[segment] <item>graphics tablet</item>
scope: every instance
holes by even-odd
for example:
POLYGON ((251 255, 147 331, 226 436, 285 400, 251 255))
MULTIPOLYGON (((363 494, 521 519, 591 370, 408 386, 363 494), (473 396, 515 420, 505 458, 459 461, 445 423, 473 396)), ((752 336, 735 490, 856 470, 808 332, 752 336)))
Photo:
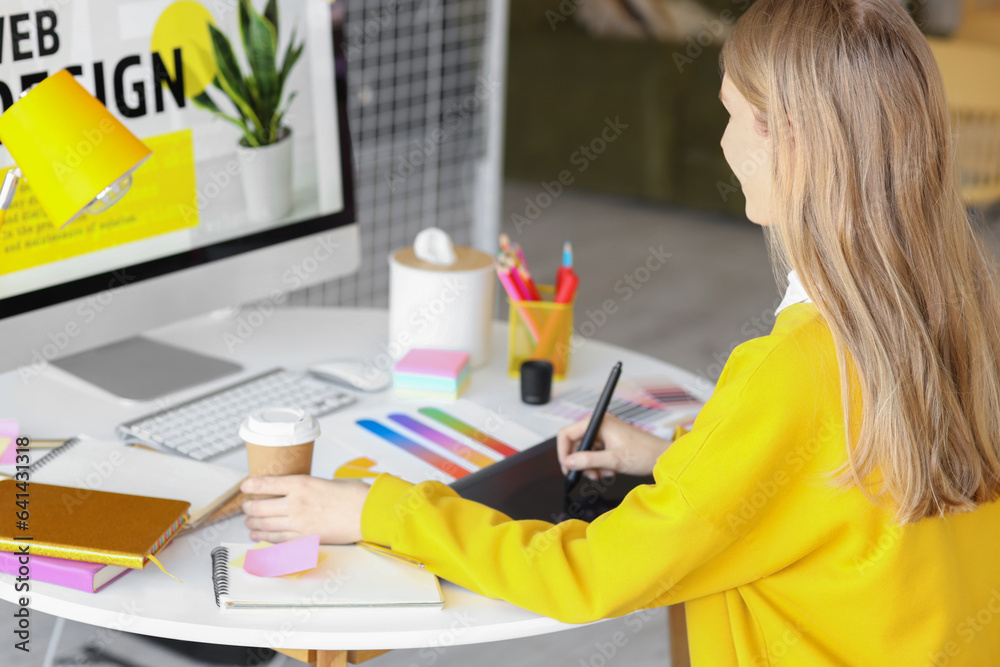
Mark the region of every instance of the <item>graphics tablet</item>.
POLYGON ((582 478, 569 497, 565 496, 565 479, 559 467, 556 450, 556 438, 554 437, 453 482, 450 486, 463 497, 492 507, 516 520, 535 519, 557 523, 572 517, 590 521, 605 511, 618 505, 628 492, 640 484, 653 483, 652 476, 638 477, 618 474, 612 482, 582 478))

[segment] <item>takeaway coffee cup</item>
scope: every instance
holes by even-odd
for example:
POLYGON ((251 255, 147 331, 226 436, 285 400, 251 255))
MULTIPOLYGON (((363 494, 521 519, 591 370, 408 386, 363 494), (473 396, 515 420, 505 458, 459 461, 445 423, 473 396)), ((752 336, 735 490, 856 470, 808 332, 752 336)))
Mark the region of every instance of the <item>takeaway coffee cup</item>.
MULTIPOLYGON (((291 407, 270 407, 256 410, 249 414, 239 429, 239 435, 246 443, 250 476, 264 476, 310 474, 315 439, 320 435, 319 424, 313 416, 304 410, 291 407)), ((253 498, 265 498, 273 496, 257 495, 253 498)))

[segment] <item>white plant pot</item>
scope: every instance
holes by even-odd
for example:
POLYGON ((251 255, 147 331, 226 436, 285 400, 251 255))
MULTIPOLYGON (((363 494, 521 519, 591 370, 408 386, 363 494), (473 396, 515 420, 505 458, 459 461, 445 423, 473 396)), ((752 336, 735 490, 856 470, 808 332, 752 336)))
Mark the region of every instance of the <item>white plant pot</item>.
POLYGON ((241 171, 247 217, 251 221, 257 223, 276 222, 291 212, 293 200, 292 177, 292 135, 289 129, 278 142, 266 146, 254 147, 237 146, 237 154, 241 171))

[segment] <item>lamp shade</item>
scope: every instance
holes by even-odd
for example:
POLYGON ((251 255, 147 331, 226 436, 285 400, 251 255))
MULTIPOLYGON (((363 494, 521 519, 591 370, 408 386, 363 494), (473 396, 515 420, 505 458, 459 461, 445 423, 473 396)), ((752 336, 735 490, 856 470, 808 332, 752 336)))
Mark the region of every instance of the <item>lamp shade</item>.
POLYGON ((77 217, 100 194, 138 166, 151 154, 151 150, 137 138, 64 69, 39 83, 0 116, 0 139, 9 151, 51 222, 60 227, 77 217))

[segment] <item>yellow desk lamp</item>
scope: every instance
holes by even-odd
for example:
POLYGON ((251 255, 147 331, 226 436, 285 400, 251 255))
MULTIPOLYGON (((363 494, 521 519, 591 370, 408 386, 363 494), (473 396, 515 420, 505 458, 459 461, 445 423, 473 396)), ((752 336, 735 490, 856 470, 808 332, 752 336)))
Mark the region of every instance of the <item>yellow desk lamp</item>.
POLYGON ((121 124, 101 103, 81 86, 67 70, 61 70, 45 79, 27 92, 0 116, 0 140, 8 149, 16 165, 8 171, 0 190, 0 226, 13 199, 19 177, 25 178, 51 222, 62 228, 83 213, 100 213, 118 201, 128 190, 132 182, 132 172, 149 157, 152 151, 121 124))

